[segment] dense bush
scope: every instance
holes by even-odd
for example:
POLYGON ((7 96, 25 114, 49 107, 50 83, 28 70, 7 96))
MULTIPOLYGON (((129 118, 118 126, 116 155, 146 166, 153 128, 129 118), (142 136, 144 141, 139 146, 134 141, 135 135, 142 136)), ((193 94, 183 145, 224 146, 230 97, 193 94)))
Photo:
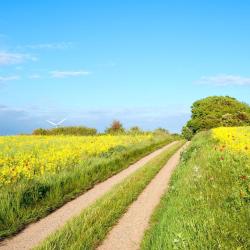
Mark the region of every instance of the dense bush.
POLYGON ((163 134, 170 134, 168 130, 163 128, 158 128, 154 130, 155 135, 156 134, 160 134, 158 135, 163 134))
POLYGON ((145 132, 139 127, 137 126, 133 126, 135 127, 131 127, 127 132, 133 134, 141 134, 145 132))
POLYGON ((193 138, 193 133, 191 129, 189 127, 185 126, 182 128, 182 135, 185 139, 190 140, 191 140, 192 136, 193 138))
POLYGON ((48 135, 49 134, 49 130, 44 129, 40 128, 36 129, 31 133, 34 135, 48 135))
POLYGON ((197 101, 193 103, 192 108, 192 114, 191 118, 183 128, 183 135, 186 139, 190 139, 189 137, 200 131, 207 130, 215 127, 226 126, 250 126, 250 105, 241 102, 234 98, 227 96, 212 96, 197 101))
POLYGON ((94 128, 89 128, 81 126, 73 127, 75 126, 71 126, 69 127, 61 127, 49 129, 43 129, 41 128, 34 130, 32 134, 35 135, 75 135, 79 136, 80 135, 84 136, 89 135, 93 135, 97 134, 97 130, 94 128))

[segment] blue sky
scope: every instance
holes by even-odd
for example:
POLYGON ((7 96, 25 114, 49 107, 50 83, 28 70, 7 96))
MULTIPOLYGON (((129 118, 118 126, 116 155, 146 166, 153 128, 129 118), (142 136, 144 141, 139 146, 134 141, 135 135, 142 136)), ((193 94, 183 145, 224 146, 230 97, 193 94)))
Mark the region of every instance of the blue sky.
POLYGON ((58 0, 28 1, 10 0, 0 2, 0 134, 26 133, 37 127, 50 127, 46 120, 57 121, 66 117, 65 125, 82 125, 93 126, 101 130, 108 126, 113 119, 120 119, 126 127, 138 125, 147 130, 162 126, 174 132, 179 131, 190 115, 190 107, 193 101, 211 95, 230 95, 250 104, 250 1, 217 1, 213 0, 201 1, 163 1, 158 0, 150 1, 94 1, 58 0))

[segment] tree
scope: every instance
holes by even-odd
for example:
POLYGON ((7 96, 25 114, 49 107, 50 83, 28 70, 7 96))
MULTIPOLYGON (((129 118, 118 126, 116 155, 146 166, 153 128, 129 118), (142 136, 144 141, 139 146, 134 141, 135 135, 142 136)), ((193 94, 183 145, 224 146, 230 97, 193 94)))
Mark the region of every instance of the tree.
POLYGON ((124 133, 125 131, 121 122, 117 120, 114 120, 111 125, 110 127, 105 130, 105 133, 111 134, 124 133))
POLYGON ((207 130, 215 127, 226 126, 246 126, 250 125, 250 107, 248 104, 241 102, 234 98, 227 96, 211 96, 194 102, 191 108, 192 115, 191 118, 183 128, 183 135, 189 136, 203 130, 207 130))

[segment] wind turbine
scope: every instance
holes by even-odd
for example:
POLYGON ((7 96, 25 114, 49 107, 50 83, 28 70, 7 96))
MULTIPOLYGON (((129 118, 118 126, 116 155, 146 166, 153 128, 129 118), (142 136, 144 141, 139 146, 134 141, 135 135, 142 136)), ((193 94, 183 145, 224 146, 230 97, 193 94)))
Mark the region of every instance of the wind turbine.
POLYGON ((64 118, 64 119, 56 123, 53 122, 48 120, 46 121, 56 128, 60 127, 58 126, 60 125, 68 118, 64 118))

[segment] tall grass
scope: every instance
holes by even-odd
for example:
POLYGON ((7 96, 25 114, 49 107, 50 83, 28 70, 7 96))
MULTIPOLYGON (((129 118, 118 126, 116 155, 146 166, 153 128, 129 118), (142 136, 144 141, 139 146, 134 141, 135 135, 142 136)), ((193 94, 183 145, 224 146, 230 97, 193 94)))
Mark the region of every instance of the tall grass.
POLYGON ((96 183, 101 182, 125 168, 140 158, 160 147, 174 140, 176 138, 169 136, 155 140, 142 144, 133 145, 127 148, 121 148, 96 157, 92 157, 69 169, 66 169, 55 175, 46 175, 40 178, 28 181, 21 181, 15 185, 1 188, 0 193, 0 237, 4 237, 12 234, 20 230, 29 223, 47 215, 49 213, 80 194, 93 187, 96 183))
POLYGON ((182 162, 174 174, 172 180, 170 190, 162 200, 159 206, 152 217, 151 227, 147 232, 141 246, 142 250, 183 249, 235 249, 237 250, 250 249, 250 233, 249 229, 250 215, 250 194, 249 185, 250 163, 249 157, 245 154, 234 153, 226 150, 218 150, 218 142, 211 137, 209 133, 203 133, 196 136, 189 148, 182 158, 182 162))
POLYGON ((98 200, 91 206, 83 211, 81 214, 70 221, 61 229, 46 239, 39 247, 35 248, 41 250, 44 249, 68 249, 84 249, 88 250, 95 249, 102 241, 112 227, 118 220, 126 210, 130 204, 134 201, 160 169, 164 166, 167 161, 176 150, 179 149, 183 142, 179 142, 156 157, 123 181, 123 182, 117 185, 109 192, 105 196, 98 200))

